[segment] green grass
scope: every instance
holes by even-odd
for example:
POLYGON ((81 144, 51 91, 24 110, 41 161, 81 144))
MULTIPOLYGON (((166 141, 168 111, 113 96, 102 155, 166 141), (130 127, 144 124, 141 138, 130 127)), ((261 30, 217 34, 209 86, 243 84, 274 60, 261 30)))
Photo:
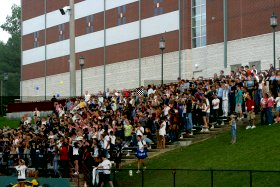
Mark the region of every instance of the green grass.
POLYGON ((20 120, 21 119, 17 119, 11 120, 4 117, 0 117, 0 128, 3 128, 4 126, 8 126, 12 128, 18 128, 20 120))
MULTIPOLYGON (((233 145, 230 144, 231 137, 230 132, 219 135, 215 138, 196 144, 186 147, 179 148, 173 151, 168 152, 157 157, 147 160, 147 168, 178 168, 201 169, 211 169, 262 170, 280 170, 280 151, 279 146, 280 142, 279 138, 280 130, 280 124, 276 124, 271 126, 259 127, 250 130, 240 129, 237 130, 237 144, 233 145)), ((176 187, 182 187, 189 186, 198 187, 211 186, 211 177, 210 172, 198 171, 177 171, 176 176, 176 187)), ((249 172, 214 172, 214 186, 221 187, 227 186, 238 187, 249 186, 249 172)), ((150 171, 148 170, 144 172, 144 186, 162 187, 163 186, 173 186, 173 179, 172 170, 168 171, 150 171)), ((274 187, 280 184, 280 173, 253 173, 253 186, 270 186, 274 187)), ((115 175, 119 186, 132 186, 134 187, 141 186, 141 174, 133 174, 133 177, 129 177, 128 171, 123 171, 115 175)), ((137 168, 136 164, 133 164, 132 168, 137 168)))

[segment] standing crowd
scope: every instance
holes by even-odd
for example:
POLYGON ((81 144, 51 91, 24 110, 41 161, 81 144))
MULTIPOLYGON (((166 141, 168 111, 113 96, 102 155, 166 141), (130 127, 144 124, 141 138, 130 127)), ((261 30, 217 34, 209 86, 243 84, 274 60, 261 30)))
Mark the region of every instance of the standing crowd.
MULTIPOLYGON (((178 82, 160 86, 149 85, 135 90, 110 91, 108 88, 106 92, 92 95, 87 92, 81 98, 68 98, 64 104, 60 102, 54 97, 52 101, 54 105, 52 116, 40 117, 39 106, 34 112, 34 116, 23 116, 18 129, 5 128, 0 130, 0 151, 2 155, 1 164, 6 167, 17 165, 19 158, 24 160, 27 167, 42 168, 53 168, 55 176, 69 177, 69 162, 73 165, 75 170, 74 174, 78 174, 83 164, 91 172, 93 167, 109 169, 112 163, 107 160, 114 160, 119 169, 122 158, 122 148, 127 147, 137 147, 138 169, 140 169, 141 162, 145 168, 144 160, 147 156, 147 151, 154 144, 160 149, 164 149, 166 142, 173 142, 178 140, 183 132, 192 136, 194 129, 206 132, 211 128, 215 128, 214 123, 223 125, 221 118, 226 118, 235 114, 238 120, 242 120, 246 116, 251 124, 245 128, 250 129, 256 128, 255 115, 261 113, 261 125, 269 125, 275 122, 280 122, 279 112, 280 108, 280 72, 271 67, 268 71, 258 72, 254 66, 250 68, 247 66, 239 68, 235 71, 231 71, 230 75, 224 75, 223 71, 206 80, 202 78, 187 80, 178 79, 178 82), (272 111, 276 110, 275 117, 272 111)), ((110 181, 109 172, 104 171, 101 182, 105 183, 110 181)))

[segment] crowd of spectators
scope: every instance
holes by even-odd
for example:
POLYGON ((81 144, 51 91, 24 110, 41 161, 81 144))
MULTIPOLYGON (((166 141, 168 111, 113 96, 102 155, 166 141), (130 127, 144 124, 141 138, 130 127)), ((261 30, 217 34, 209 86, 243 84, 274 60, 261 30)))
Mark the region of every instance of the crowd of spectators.
POLYGON ((154 144, 160 149, 164 149, 166 142, 173 142, 179 139, 184 132, 192 136, 194 128, 206 133, 211 128, 215 128, 214 124, 223 125, 219 118, 225 118, 234 113, 238 116, 238 120, 243 120, 245 113, 251 122, 247 129, 256 127, 254 120, 255 114, 261 113, 261 125, 269 125, 274 123, 274 119, 279 122, 280 100, 279 96, 280 72, 271 67, 268 71, 257 71, 255 67, 244 66, 230 72, 230 75, 224 75, 224 70, 218 74, 214 74, 213 78, 206 78, 200 77, 196 79, 184 80, 179 78, 177 82, 166 85, 150 85, 133 90, 111 91, 107 89, 106 93, 91 94, 87 92, 80 98, 68 98, 64 104, 59 104, 56 98, 51 99, 54 105, 52 116, 41 117, 38 109, 36 108, 33 116, 23 116, 17 129, 4 128, 0 130, 0 150, 2 158, 0 162, 2 166, 16 166, 19 158, 24 159, 27 166, 34 168, 52 168, 56 176, 68 177, 69 163, 72 163, 77 175, 82 162, 91 172, 92 166, 96 166, 102 161, 100 156, 102 151, 108 159, 114 159, 118 168, 122 158, 122 147, 128 147, 139 146, 138 136, 147 144, 148 150, 154 144), (274 106, 277 110, 275 118, 273 111, 274 106))

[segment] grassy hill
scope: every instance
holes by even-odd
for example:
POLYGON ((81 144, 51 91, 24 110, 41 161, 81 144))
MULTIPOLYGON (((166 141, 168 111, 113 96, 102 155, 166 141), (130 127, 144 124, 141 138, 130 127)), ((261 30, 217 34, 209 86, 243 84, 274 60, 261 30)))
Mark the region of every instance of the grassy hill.
MULTIPOLYGON (((280 170, 280 148, 279 150, 280 141, 279 137, 280 133, 280 125, 276 124, 271 126, 260 126, 255 129, 247 130, 243 128, 239 128, 237 132, 237 144, 233 145, 230 144, 230 132, 219 135, 215 138, 187 147, 180 148, 174 151, 168 152, 157 157, 147 160, 147 167, 155 169, 160 168, 179 168, 202 169, 247 170, 280 170)), ((176 187, 182 187, 189 186, 198 187, 211 186, 211 173, 208 171, 181 171, 176 171, 176 187)), ((216 171, 213 173, 214 181, 214 186, 230 186, 235 187, 249 186, 250 182, 249 172, 221 172, 216 171)), ((168 187, 173 185, 173 179, 172 170, 164 171, 146 170, 144 173, 144 186, 160 187, 164 186, 168 187)), ((253 186, 276 186, 280 185, 280 173, 267 173, 253 172, 252 176, 253 186)), ((128 175, 128 171, 122 171, 116 174, 116 179, 118 182, 119 186, 141 186, 142 174, 133 174, 132 178, 128 175)), ((137 168, 136 163, 130 167, 137 168)))
POLYGON ((21 119, 18 119, 10 120, 4 117, 0 117, 0 128, 3 128, 4 126, 8 126, 12 128, 18 128, 20 120, 21 119))

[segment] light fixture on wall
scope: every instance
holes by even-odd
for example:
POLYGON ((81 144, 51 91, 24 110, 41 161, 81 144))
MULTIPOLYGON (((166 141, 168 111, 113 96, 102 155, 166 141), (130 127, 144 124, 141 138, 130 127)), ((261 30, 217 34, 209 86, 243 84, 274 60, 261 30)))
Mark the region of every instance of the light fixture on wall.
POLYGON ((276 54, 275 50, 276 52, 275 47, 275 34, 276 28, 278 24, 277 21, 277 17, 274 11, 272 15, 270 18, 270 25, 273 29, 273 56, 274 68, 276 68, 276 54))
POLYGON ((195 64, 195 68, 198 68, 198 64, 195 64))
POLYGON ((162 37, 159 42, 159 48, 161 51, 161 63, 162 61, 161 66, 161 86, 163 86, 163 52, 166 47, 165 44, 166 46, 165 41, 165 39, 162 37))

